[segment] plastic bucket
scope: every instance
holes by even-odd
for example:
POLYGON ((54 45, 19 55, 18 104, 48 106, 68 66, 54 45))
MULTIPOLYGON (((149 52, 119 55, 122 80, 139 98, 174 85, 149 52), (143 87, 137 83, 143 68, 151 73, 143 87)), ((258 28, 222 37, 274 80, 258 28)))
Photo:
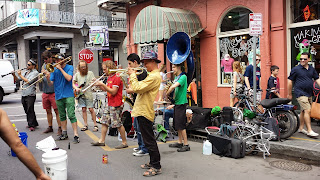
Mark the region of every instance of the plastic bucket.
MULTIPOLYGON (((20 133, 19 137, 24 145, 27 147, 28 147, 27 142, 27 140, 28 136, 26 132, 20 132, 19 135, 20 133)), ((13 157, 17 157, 13 150, 11 148, 11 154, 13 157)))
POLYGON ((67 180, 67 153, 65 150, 59 149, 58 150, 54 150, 50 151, 47 152, 42 155, 42 161, 44 165, 44 172, 53 180, 67 180))

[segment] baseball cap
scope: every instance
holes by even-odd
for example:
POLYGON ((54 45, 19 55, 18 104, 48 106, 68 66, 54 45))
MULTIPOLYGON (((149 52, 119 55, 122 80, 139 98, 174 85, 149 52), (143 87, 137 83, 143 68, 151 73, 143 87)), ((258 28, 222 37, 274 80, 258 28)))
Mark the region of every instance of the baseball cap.
POLYGON ((141 61, 148 60, 153 60, 158 63, 161 63, 161 60, 158 59, 158 56, 156 52, 152 51, 147 51, 149 52, 146 52, 141 60, 141 61))
POLYGON ((230 55, 229 54, 225 54, 224 57, 225 60, 229 60, 230 59, 230 55))

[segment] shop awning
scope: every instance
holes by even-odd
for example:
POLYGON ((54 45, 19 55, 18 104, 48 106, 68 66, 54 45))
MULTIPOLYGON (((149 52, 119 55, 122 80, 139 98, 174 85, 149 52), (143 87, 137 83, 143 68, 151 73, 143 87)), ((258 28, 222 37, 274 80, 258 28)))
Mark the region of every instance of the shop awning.
POLYGON ((123 51, 123 53, 127 54, 127 36, 126 36, 123 41, 122 47, 123 51))
POLYGON ((201 23, 199 17, 194 13, 192 11, 180 9, 155 6, 151 5, 144 8, 140 12, 137 16, 134 24, 133 35, 134 43, 138 44, 141 43, 147 43, 154 42, 165 39, 169 39, 175 32, 185 32, 192 37, 198 34, 202 29, 201 23))

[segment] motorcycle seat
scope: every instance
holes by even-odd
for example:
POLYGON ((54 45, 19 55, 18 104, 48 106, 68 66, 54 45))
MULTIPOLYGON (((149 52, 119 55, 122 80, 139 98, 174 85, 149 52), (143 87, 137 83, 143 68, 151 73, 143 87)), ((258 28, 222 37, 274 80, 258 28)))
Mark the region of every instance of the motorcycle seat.
POLYGON ((260 104, 265 108, 269 108, 274 107, 278 105, 285 104, 289 104, 287 103, 291 102, 291 100, 287 98, 275 98, 271 99, 266 99, 262 100, 260 104))
POLYGON ((268 123, 266 122, 254 120, 252 121, 259 126, 264 125, 268 125, 268 123))

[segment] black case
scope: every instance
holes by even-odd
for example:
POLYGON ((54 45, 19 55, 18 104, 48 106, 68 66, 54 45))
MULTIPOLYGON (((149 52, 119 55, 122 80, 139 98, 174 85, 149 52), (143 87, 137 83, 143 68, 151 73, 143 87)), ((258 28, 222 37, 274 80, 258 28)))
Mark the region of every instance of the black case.
POLYGON ((239 158, 243 158, 245 155, 246 145, 245 141, 244 141, 237 139, 231 139, 231 157, 236 159, 239 158))
POLYGON ((234 121, 234 119, 232 107, 223 107, 221 115, 223 123, 227 123, 231 124, 231 121, 234 121))

